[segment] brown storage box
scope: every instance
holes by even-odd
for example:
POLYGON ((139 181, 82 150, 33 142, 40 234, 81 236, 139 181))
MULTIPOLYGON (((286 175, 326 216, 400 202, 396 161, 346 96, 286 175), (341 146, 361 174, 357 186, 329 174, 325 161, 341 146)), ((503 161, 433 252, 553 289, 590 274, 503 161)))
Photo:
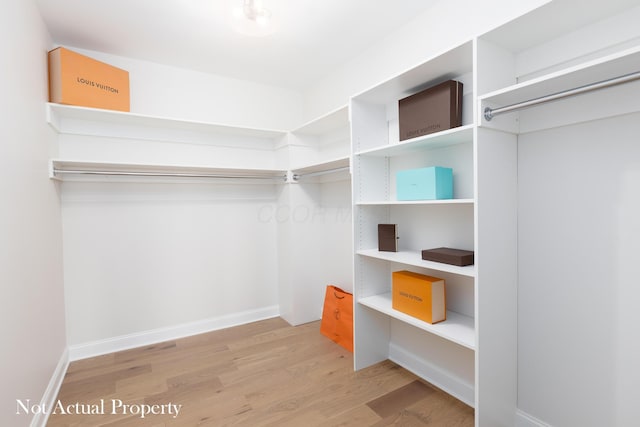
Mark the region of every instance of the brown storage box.
POLYGON ((396 271, 392 273, 392 308, 431 324, 437 323, 446 320, 446 299, 445 280, 440 278, 425 275, 408 271, 396 271))
POLYGON ((122 111, 130 111, 129 72, 109 65, 61 47, 49 52, 48 58, 49 64, 49 102, 122 111))
POLYGON ((453 80, 449 80, 405 98, 399 100, 399 137, 401 141, 449 129, 462 125, 462 102, 463 84, 453 80))
POLYGON ((422 259, 425 260, 439 262, 459 266, 474 265, 474 252, 465 250, 446 248, 445 247, 432 249, 422 251, 422 259))
POLYGON ((378 251, 398 252, 397 224, 378 224, 378 251))

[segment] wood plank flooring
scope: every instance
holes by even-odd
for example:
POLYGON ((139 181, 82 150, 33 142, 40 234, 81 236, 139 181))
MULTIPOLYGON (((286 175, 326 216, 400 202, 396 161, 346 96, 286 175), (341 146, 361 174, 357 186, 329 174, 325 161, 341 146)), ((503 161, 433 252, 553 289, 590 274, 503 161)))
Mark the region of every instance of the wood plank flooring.
POLYGON ((200 426, 319 426, 474 426, 474 410, 389 361, 383 362, 354 373, 352 354, 319 334, 319 322, 292 327, 279 317, 249 324, 149 346, 78 361, 71 363, 58 396, 58 412, 50 416, 47 426, 179 427, 200 426), (142 417, 140 411, 154 411, 142 417))

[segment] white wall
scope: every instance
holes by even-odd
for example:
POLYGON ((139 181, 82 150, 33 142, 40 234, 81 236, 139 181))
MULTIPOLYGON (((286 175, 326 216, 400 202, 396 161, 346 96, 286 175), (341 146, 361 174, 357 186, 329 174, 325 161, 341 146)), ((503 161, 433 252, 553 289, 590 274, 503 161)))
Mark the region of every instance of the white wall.
POLYGON ((313 85, 305 91, 305 115, 307 120, 346 104, 350 97, 421 63, 438 53, 442 52, 549 1, 547 0, 523 0, 519 1, 497 0, 482 1, 468 0, 441 0, 431 9, 417 16, 411 21, 313 85))
MULTIPOLYGON (((274 185, 231 185, 224 183, 110 183, 65 183, 63 193, 64 255, 68 340, 72 348, 99 341, 201 322, 223 326, 226 319, 237 322, 239 313, 260 318, 266 309, 277 315, 277 276, 276 225, 264 217, 263 213, 271 211, 276 196, 274 185)), ((201 332, 200 326, 185 329, 187 333, 201 332)), ((113 351, 122 343, 114 343, 113 351)))
POLYGON ((302 97, 298 92, 292 90, 165 65, 76 48, 68 45, 68 48, 125 70, 129 72, 130 81, 131 111, 136 113, 216 123, 235 126, 283 130, 290 130, 301 123, 302 97))
POLYGON ((0 425, 23 426, 29 425, 31 416, 16 414, 16 399, 30 399, 34 403, 40 402, 59 362, 63 357, 66 345, 65 341, 61 222, 59 198, 55 184, 49 180, 47 162, 51 152, 55 150, 55 136, 44 120, 44 103, 47 99, 47 74, 46 53, 51 47, 49 37, 32 1, 2 2, 0 9, 0 45, 3 53, 0 60, 0 74, 3 84, 0 106, 1 121, 0 132, 0 194, 2 201, 0 216, 0 333, 2 340, 0 375, 0 425))

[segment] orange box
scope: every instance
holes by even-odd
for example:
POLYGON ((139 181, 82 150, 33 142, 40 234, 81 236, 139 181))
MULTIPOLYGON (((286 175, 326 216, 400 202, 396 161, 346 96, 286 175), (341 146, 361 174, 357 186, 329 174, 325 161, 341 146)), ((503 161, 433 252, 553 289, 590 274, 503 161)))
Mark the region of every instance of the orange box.
POLYGON ((446 320, 446 303, 445 280, 443 279, 412 272, 408 271, 397 271, 392 273, 392 308, 432 324, 446 320))
POLYGON ((72 105, 123 111, 130 111, 129 73, 128 72, 61 47, 48 52, 49 72, 49 102, 72 105))

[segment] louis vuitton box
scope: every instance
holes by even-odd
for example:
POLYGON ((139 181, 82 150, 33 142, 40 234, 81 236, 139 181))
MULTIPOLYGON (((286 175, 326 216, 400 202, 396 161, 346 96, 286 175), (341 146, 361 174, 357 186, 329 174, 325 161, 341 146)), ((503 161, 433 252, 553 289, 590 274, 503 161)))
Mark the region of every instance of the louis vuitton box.
POLYGON ((392 308, 431 324, 437 323, 446 320, 446 307, 445 280, 443 279, 403 270, 392 272, 392 308))
POLYGON ((48 56, 49 76, 49 101, 56 103, 129 112, 130 108, 129 77, 128 72, 72 51, 63 47, 59 47, 49 52, 48 56))
POLYGON ((449 80, 415 94, 399 100, 399 137, 401 141, 461 126, 462 122, 462 106, 463 84, 453 80, 449 80))

